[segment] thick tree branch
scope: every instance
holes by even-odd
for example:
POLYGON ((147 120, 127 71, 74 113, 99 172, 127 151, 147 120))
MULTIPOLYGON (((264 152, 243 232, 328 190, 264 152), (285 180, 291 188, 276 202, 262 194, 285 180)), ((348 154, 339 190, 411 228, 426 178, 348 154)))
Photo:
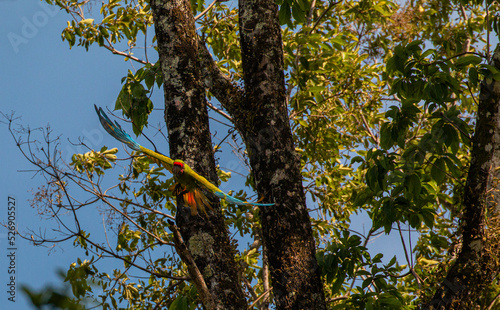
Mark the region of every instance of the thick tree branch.
POLYGON ((241 102, 243 95, 243 90, 239 87, 227 76, 222 72, 215 62, 212 56, 204 43, 200 41, 199 46, 199 53, 200 57, 202 78, 204 85, 219 101, 227 110, 232 110, 241 104, 241 102))

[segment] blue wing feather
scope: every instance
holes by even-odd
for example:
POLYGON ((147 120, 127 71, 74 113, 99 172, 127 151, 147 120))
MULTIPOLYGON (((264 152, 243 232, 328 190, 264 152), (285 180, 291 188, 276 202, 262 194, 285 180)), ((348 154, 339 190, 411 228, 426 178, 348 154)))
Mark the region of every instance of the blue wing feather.
POLYGON ((272 206, 275 204, 273 203, 262 203, 246 202, 231 196, 221 191, 219 191, 214 193, 216 196, 222 199, 226 199, 228 202, 233 203, 239 205, 246 205, 265 206, 272 206))
POLYGON ((128 145, 132 149, 136 151, 141 151, 140 145, 127 133, 125 132, 117 122, 113 123, 105 113, 102 108, 98 107, 94 105, 96 111, 99 117, 99 119, 104 129, 112 136, 118 140, 128 145))

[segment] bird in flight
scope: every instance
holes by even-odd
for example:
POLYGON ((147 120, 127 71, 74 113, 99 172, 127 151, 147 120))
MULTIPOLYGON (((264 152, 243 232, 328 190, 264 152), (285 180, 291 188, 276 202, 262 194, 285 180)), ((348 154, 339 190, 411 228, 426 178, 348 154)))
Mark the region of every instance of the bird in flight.
POLYGON ((220 198, 225 199, 229 202, 239 205, 272 206, 275 203, 259 203, 243 201, 227 194, 208 181, 207 179, 197 173, 185 163, 181 160, 173 160, 166 156, 144 147, 138 144, 129 134, 125 132, 117 122, 113 123, 101 108, 94 105, 100 121, 104 129, 112 136, 132 149, 143 153, 158 164, 163 166, 173 174, 176 183, 173 187, 173 194, 177 196, 181 196, 183 200, 191 209, 191 214, 196 215, 198 209, 206 214, 205 207, 211 208, 208 200, 201 188, 203 188, 211 192, 216 196, 220 198))

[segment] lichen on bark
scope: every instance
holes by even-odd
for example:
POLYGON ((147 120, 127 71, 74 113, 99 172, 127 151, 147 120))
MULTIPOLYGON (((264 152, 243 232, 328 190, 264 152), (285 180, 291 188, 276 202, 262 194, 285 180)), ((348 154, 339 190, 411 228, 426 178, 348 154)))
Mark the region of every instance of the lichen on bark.
MULTIPOLYGON (((170 157, 186 161, 194 169, 213 183, 217 183, 217 177, 208 119, 208 114, 199 58, 199 45, 192 11, 189 0, 164 1, 152 0, 151 5, 155 27, 159 58, 164 79, 165 119, 169 136, 170 157)), ((235 251, 231 244, 218 203, 214 198, 210 198, 213 211, 192 217, 188 208, 183 208, 183 202, 179 195, 177 202, 178 207, 176 221, 185 242, 193 254, 193 258, 199 270, 203 272, 204 280, 215 302, 214 309, 246 309, 246 302, 241 284, 238 280, 238 271, 235 259, 235 251), (212 240, 212 242, 201 245, 202 240, 212 240), (205 251, 201 251, 202 245, 205 251)), ((201 295, 204 307, 211 307, 201 295)))

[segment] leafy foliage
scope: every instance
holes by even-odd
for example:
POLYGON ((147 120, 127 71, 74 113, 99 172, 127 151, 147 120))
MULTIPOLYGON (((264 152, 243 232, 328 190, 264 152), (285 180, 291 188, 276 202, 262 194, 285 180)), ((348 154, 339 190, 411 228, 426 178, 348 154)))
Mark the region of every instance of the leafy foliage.
MULTIPOLYGON (((279 0, 279 21, 282 26, 284 58, 290 118, 307 194, 311 201, 309 207, 318 248, 317 257, 331 309, 413 309, 433 293, 436 284, 443 276, 459 243, 456 218, 461 215, 461 195, 467 170, 480 81, 484 79, 500 80, 500 72, 488 64, 490 32, 498 28, 498 18, 485 19, 486 4, 490 13, 498 10, 498 2, 468 1, 409 1, 405 3, 367 0, 343 2, 296 0, 279 0), (383 233, 400 236, 403 257, 395 256, 387 262, 381 254, 370 248, 370 239, 383 233), (352 222, 361 214, 367 214, 373 222, 367 233, 353 232, 352 222), (402 225, 418 240, 415 245, 404 240, 402 225)), ((156 167, 147 158, 135 157, 130 164, 129 173, 120 176, 118 186, 120 193, 109 205, 119 204, 112 211, 131 216, 116 227, 117 246, 107 251, 90 242, 90 236, 80 232, 75 238, 75 245, 95 254, 88 260, 79 260, 69 268, 66 279, 72 285, 74 297, 96 296, 91 285, 97 285, 102 292, 99 303, 103 307, 116 309, 125 304, 132 309, 144 309, 160 304, 172 309, 194 309, 197 304, 197 291, 183 277, 186 273, 185 265, 171 254, 148 258, 146 253, 172 242, 166 218, 175 209, 169 189, 172 184, 161 167, 156 167), (101 271, 97 263, 105 255, 120 259, 125 267, 114 269, 111 275, 101 271), (131 275, 138 259, 146 263, 148 279, 135 280, 131 275)), ((45 0, 64 9, 74 17, 61 34, 70 46, 79 45, 88 48, 95 43, 140 64, 142 68, 128 71, 114 107, 132 120, 136 135, 141 134, 154 107, 148 95, 163 82, 156 63, 150 63, 146 53, 141 60, 131 52, 147 33, 152 24, 150 8, 146 1, 105 1, 93 18, 83 15, 85 2, 62 0, 45 0), (116 48, 122 40, 127 40, 125 52, 116 48)), ((242 76, 238 37, 238 11, 233 6, 219 2, 197 20, 199 36, 209 48, 221 70, 235 82, 240 82, 242 76)), ((241 236, 255 238, 254 244, 240 253, 238 259, 251 294, 266 294, 265 263, 259 241, 260 218, 257 209, 223 204, 226 224, 234 228, 241 236)), ((74 155, 71 166, 74 174, 102 177, 115 165, 117 149, 105 149, 74 155)), ((195 16, 207 7, 203 1, 191 0, 195 16)), ((487 298, 490 302, 499 287, 494 283, 487 298)), ((144 46, 145 50, 154 48, 155 40, 150 38, 144 46)), ((230 175, 219 170, 219 177, 226 182, 230 175)), ((248 194, 241 190, 236 196, 245 198, 248 194)))

